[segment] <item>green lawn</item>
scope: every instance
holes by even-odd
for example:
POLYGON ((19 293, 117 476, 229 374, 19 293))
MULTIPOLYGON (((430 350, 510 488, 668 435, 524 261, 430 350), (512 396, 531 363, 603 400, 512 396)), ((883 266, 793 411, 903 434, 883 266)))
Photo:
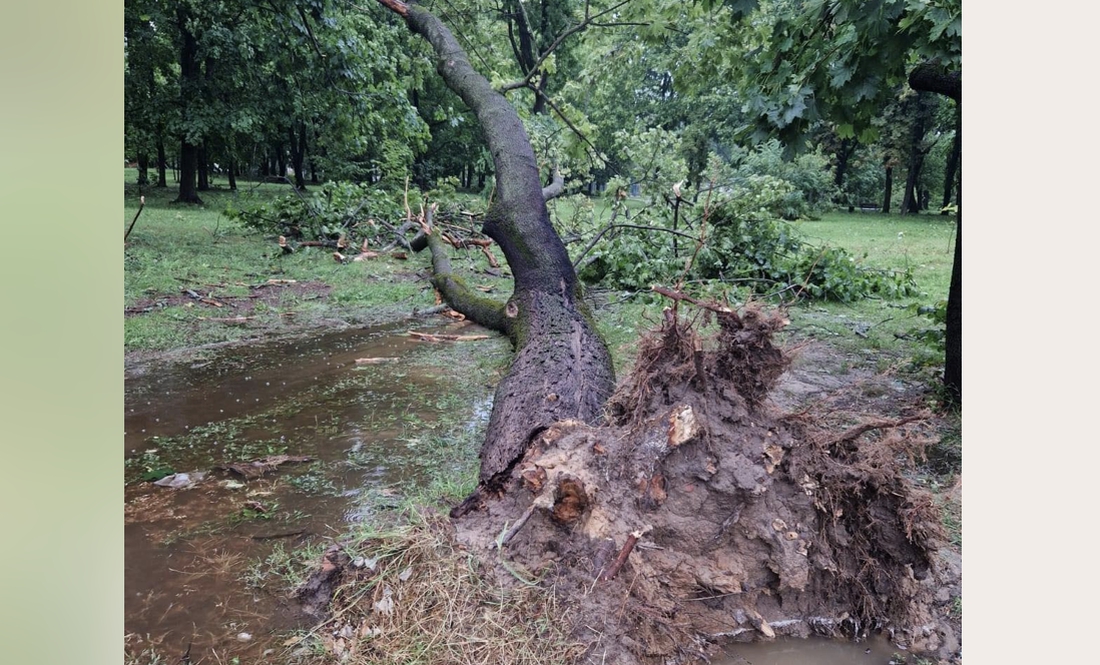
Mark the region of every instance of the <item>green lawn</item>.
MULTIPOLYGON (((177 188, 142 188, 146 204, 130 235, 125 252, 125 308, 154 305, 152 311, 126 317, 125 350, 163 350, 250 337, 262 331, 280 333, 342 321, 351 324, 381 321, 435 304, 432 290, 416 273, 426 266, 426 260, 415 256, 404 262, 389 257, 340 265, 332 257, 332 250, 305 247, 293 254, 283 255, 274 238, 251 232, 222 214, 227 205, 239 205, 292 192, 287 185, 238 182, 239 191, 231 192, 223 180, 215 180, 215 190, 200 193, 205 206, 173 204, 177 188), (217 308, 195 300, 186 294, 188 290, 217 302, 240 302, 270 279, 325 283, 332 288, 325 299, 286 288, 279 301, 249 308, 250 319, 242 325, 213 320, 237 316, 232 306, 217 308)), ((138 211, 139 199, 135 170, 126 170, 124 233, 138 211)))
MULTIPOLYGON (((215 179, 215 189, 201 193, 205 206, 173 205, 177 187, 143 189, 147 204, 128 239, 125 257, 125 307, 155 305, 151 311, 126 317, 126 350, 162 350, 325 326, 335 323, 366 324, 399 317, 434 304, 434 296, 423 275, 428 267, 427 256, 411 255, 406 262, 389 257, 342 265, 332 259, 330 250, 309 247, 284 256, 273 239, 246 229, 222 214, 226 208, 291 193, 289 185, 240 182, 238 192, 229 191, 224 180, 215 179), (214 308, 185 295, 188 290, 199 296, 240 302, 268 279, 323 283, 330 288, 326 296, 287 290, 282 298, 249 309, 247 323, 236 325, 223 321, 234 316, 233 308, 214 308)), ((896 300, 870 299, 848 304, 808 301, 791 306, 789 335, 826 340, 884 370, 901 368, 926 373, 929 380, 942 368, 942 351, 924 338, 935 324, 916 310, 946 299, 953 253, 954 218, 935 215, 904 215, 829 213, 819 220, 792 223, 810 244, 842 247, 864 265, 875 268, 911 269, 919 290, 918 296, 896 300)), ((596 315, 621 370, 629 364, 639 331, 657 323, 664 302, 638 295, 604 293, 596 315)), ((557 219, 581 215, 608 216, 606 198, 586 200, 573 197, 551 203, 557 219)), ((472 268, 468 277, 503 299, 511 288, 509 282, 473 272, 486 266, 480 254, 468 254, 456 260, 456 269, 472 268)), ((126 169, 124 231, 137 211, 139 194, 134 169, 126 169)), ((692 285, 710 293, 721 292, 722 284, 692 285)), ((631 199, 626 205, 636 212, 645 204, 631 199)))

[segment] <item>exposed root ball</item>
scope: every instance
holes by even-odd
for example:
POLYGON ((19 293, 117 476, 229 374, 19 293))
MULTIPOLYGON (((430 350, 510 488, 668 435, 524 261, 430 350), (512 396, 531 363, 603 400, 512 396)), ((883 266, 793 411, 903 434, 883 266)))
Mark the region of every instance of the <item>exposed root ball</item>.
POLYGON ((512 470, 498 497, 486 499, 484 509, 454 520, 455 540, 472 554, 497 586, 522 589, 538 580, 557 602, 554 621, 583 646, 584 663, 686 663, 709 657, 722 642, 817 634, 854 636, 883 627, 913 652, 951 659, 960 648, 943 588, 957 580, 938 554, 943 538, 931 497, 906 480, 906 460, 919 454, 925 440, 924 413, 889 421, 852 418, 842 424, 836 412, 782 417, 768 407, 765 396, 788 364, 770 336, 786 323, 782 315, 751 308, 737 314, 711 307, 719 332, 705 340, 670 309, 661 328, 643 340, 636 368, 611 401, 611 423, 599 428, 575 421, 557 422, 542 432, 512 470))

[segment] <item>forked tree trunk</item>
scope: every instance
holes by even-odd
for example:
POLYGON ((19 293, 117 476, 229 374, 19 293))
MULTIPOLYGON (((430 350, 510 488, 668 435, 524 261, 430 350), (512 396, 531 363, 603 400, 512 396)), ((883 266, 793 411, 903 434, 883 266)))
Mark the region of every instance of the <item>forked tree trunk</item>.
POLYGON ((427 39, 438 57, 437 70, 448 87, 460 96, 475 114, 494 160, 497 183, 495 198, 484 218, 483 231, 501 247, 514 277, 514 292, 505 307, 474 295, 452 276, 440 241, 433 237, 434 282, 450 305, 476 322, 508 333, 516 349, 512 365, 497 389, 486 438, 481 450, 480 485, 491 487, 505 477, 536 435, 558 420, 573 419, 594 423, 601 420, 603 406, 615 386, 611 357, 592 320, 591 313, 581 297, 581 288, 561 239, 551 225, 535 156, 520 118, 512 106, 473 67, 451 32, 432 14, 418 6, 394 0, 378 1, 404 18, 411 30, 427 39))

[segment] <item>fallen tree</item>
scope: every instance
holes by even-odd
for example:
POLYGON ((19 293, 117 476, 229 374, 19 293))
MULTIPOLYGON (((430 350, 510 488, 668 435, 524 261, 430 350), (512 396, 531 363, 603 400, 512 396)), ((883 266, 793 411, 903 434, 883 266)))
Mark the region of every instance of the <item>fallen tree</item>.
POLYGON ((347 544, 346 556, 327 553, 323 588, 350 587, 326 628, 334 652, 392 655, 401 639, 438 643, 438 662, 455 662, 448 649, 467 644, 475 661, 538 662, 507 648, 486 656, 487 633, 523 625, 521 619, 546 621, 579 646, 569 658, 592 663, 686 663, 706 659, 725 641, 817 634, 858 637, 882 628, 912 651, 951 659, 960 648, 955 624, 947 617, 956 574, 940 555, 944 539, 932 497, 908 481, 904 461, 924 445, 923 414, 823 426, 829 414, 779 414, 768 403, 768 394, 788 365, 788 356, 771 339, 787 322, 781 313, 748 307, 741 311, 665 289, 660 292, 673 300, 659 329, 643 339, 634 372, 615 390, 609 354, 593 325, 563 245, 550 223, 532 149, 515 110, 472 68, 448 29, 426 10, 395 0, 380 0, 433 45, 440 74, 477 114, 496 164, 497 197, 485 216, 483 231, 502 248, 515 280, 514 294, 503 306, 470 291, 450 267, 448 244, 428 223, 425 242, 432 252, 433 282, 450 305, 469 318, 511 337, 516 359, 497 391, 481 455, 480 490, 447 518, 432 519, 400 537, 347 544), (448 561, 465 582, 441 585, 436 557, 448 561), (479 601, 481 580, 464 587, 470 576, 489 581, 496 610, 479 601), (713 323, 715 335, 699 335, 698 321, 713 323), (681 315, 686 302, 697 308, 694 316, 681 315), (509 605, 518 592, 526 600, 509 605))
MULTIPOLYGON (((496 194, 483 219, 482 232, 500 246, 514 278, 514 292, 506 304, 500 304, 473 292, 451 271, 441 234, 429 228, 428 243, 433 255, 434 281, 447 303, 470 320, 508 335, 516 348, 511 368, 496 390, 487 436, 481 451, 481 488, 493 490, 526 450, 535 436, 559 420, 571 419, 596 424, 615 385, 611 357, 582 298, 580 284, 561 239, 551 224, 545 198, 561 188, 553 185, 544 192, 535 155, 518 113, 473 67, 452 33, 430 11, 396 0, 378 1, 404 18, 410 29, 430 42, 437 56, 437 70, 448 87, 460 96, 477 118, 495 164, 496 194)), ((466 504, 466 510, 477 503, 476 497, 466 504)))

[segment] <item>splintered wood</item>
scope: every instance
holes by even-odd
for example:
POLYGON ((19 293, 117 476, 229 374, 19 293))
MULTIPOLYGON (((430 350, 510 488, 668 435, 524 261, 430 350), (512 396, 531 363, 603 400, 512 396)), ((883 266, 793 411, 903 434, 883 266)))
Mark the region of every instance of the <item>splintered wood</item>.
POLYGON ((408 331, 407 334, 416 339, 429 342, 458 341, 473 341, 490 339, 490 335, 467 335, 445 334, 433 334, 414 331, 408 331))

